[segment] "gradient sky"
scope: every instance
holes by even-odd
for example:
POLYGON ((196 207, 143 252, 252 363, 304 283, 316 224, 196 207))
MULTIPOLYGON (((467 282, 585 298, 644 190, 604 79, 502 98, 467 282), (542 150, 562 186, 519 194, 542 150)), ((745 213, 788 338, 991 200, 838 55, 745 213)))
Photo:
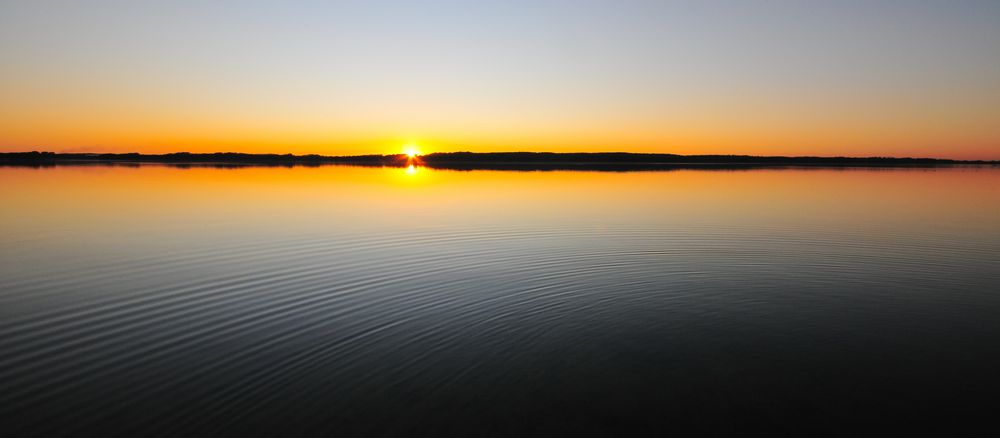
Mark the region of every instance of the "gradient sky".
POLYGON ((460 150, 617 151, 807 155, 886 155, 1000 159, 1000 1, 853 1, 390 1, 18 1, 0 0, 0 149, 117 152, 226 151, 341 154, 398 152, 405 143, 416 142, 424 152, 460 150))

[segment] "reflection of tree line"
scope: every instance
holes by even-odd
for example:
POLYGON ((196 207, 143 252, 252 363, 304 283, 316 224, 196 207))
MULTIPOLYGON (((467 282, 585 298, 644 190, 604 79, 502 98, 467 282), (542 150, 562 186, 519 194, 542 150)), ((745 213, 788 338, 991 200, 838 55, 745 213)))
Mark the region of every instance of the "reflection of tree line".
POLYGON ((765 167, 926 167, 960 165, 999 165, 998 161, 973 160, 969 161, 925 158, 858 157, 796 157, 728 155, 686 155, 631 153, 541 153, 521 152, 499 153, 473 153, 469 152, 437 153, 410 158, 403 154, 391 155, 328 156, 316 155, 220 153, 122 154, 93 154, 79 153, 59 154, 48 152, 25 152, 21 153, 0 153, 0 164, 7 165, 39 167, 66 165, 111 164, 125 166, 137 166, 143 163, 157 163, 180 167, 202 167, 233 168, 247 166, 315 166, 331 164, 374 166, 406 167, 413 164, 434 168, 462 170, 596 170, 617 171, 640 170, 664 170, 694 168, 709 169, 743 169, 765 167))

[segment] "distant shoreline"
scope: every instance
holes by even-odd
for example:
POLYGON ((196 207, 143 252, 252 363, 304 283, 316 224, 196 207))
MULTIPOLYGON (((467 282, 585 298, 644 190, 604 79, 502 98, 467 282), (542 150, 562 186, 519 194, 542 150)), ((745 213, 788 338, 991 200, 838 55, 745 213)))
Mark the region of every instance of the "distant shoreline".
POLYGON ((714 169, 734 169, 772 167, 876 167, 883 168, 965 166, 999 166, 1000 161, 935 159, 936 158, 767 156, 727 155, 687 155, 632 153, 563 153, 529 152, 476 153, 468 152, 436 153, 412 157, 403 154, 387 155, 325 156, 319 155, 220 153, 118 154, 30 152, 0 153, 0 165, 11 166, 46 167, 61 165, 116 164, 120 165, 163 164, 182 167, 211 166, 215 167, 347 165, 377 167, 406 167, 410 165, 442 169, 465 170, 606 170, 611 171, 684 169, 691 168, 714 169))

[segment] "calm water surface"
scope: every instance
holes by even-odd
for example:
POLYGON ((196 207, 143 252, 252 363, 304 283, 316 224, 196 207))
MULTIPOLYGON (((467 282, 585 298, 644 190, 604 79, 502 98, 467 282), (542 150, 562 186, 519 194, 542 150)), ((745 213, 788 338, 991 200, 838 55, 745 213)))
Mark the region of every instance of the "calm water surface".
POLYGON ((708 432, 744 431, 750 428, 813 432, 878 423, 887 426, 958 423, 992 411, 1000 380, 1000 169, 670 171, 629 173, 445 171, 339 167, 242 169, 84 166, 39 169, 0 168, 0 415, 7 432, 76 435, 97 431, 131 435, 277 431, 334 435, 545 435, 631 431, 654 433, 693 428, 708 432))

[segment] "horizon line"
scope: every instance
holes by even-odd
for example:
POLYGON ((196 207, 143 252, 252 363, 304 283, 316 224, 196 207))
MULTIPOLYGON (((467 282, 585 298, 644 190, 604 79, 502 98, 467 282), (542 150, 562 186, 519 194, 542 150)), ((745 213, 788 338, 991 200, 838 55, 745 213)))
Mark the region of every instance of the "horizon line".
POLYGON ((565 153, 559 152, 440 152, 425 154, 376 154, 344 156, 277 154, 258 154, 227 152, 205 153, 176 152, 164 154, 117 153, 62 153, 33 151, 0 153, 0 167, 42 167, 103 165, 118 166, 164 165, 174 167, 314 167, 331 165, 370 167, 408 168, 421 167, 443 170, 558 171, 665 171, 686 169, 715 170, 746 170, 758 168, 924 168, 959 166, 1000 166, 1000 161, 896 157, 841 157, 718 155, 685 155, 657 153, 599 152, 565 153))
POLYGON ((243 152, 229 151, 197 152, 181 151, 157 153, 131 152, 86 152, 80 151, 64 152, 28 150, 0 152, 0 157, 32 155, 51 157, 85 156, 94 157, 140 157, 215 156, 277 157, 316 159, 344 159, 380 157, 384 158, 401 157, 500 156, 583 156, 596 157, 600 156, 697 158, 716 157, 762 159, 809 159, 832 160, 840 159, 859 160, 927 160, 945 162, 978 163, 1000 163, 1000 159, 962 159, 919 156, 899 156, 877 155, 858 156, 842 155, 756 155, 736 153, 686 154, 663 152, 589 151, 566 152, 520 150, 516 151, 490 151, 486 152, 460 151, 417 153, 419 154, 398 153, 388 154, 373 153, 338 155, 330 155, 315 153, 302 154, 271 152, 243 152))

